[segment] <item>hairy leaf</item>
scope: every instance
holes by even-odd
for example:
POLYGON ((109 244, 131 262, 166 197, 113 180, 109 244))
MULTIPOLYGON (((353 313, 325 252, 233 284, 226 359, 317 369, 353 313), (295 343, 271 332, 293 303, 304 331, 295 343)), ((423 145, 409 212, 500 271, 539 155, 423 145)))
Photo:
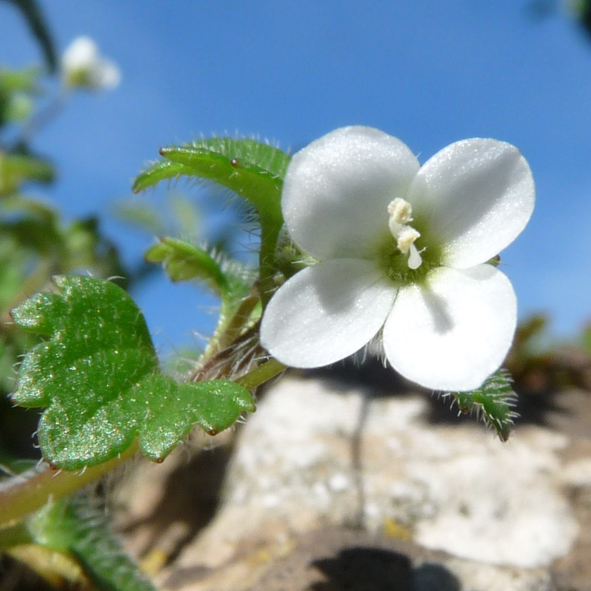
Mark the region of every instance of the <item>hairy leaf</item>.
POLYGON ((179 163, 164 161, 159 161, 152 164, 136 177, 133 187, 133 192, 139 192, 156 185, 162 181, 178 178, 187 173, 185 166, 179 163))
POLYGON ((221 254, 211 254, 207 251, 189 242, 182 240, 168 237, 161 239, 146 251, 146 260, 154 263, 161 262, 172 281, 183 281, 191 279, 196 279, 205 281, 213 291, 223 299, 230 298, 243 298, 252 285, 253 275, 251 270, 235 261, 228 260, 221 254))
POLYGON ((260 268, 260 281, 261 291, 264 301, 268 298, 275 287, 272 278, 276 270, 275 257, 278 236, 283 223, 280 200, 283 181, 290 159, 288 154, 268 144, 251 139, 239 139, 223 137, 198 140, 187 146, 174 146, 163 148, 159 151, 165 160, 155 163, 137 178, 134 185, 134 190, 139 191, 156 184, 162 180, 187 176, 204 181, 210 181, 229 189, 242 198, 257 211, 261 227, 260 268))
MULTIPOLYGON (((204 281, 215 294, 221 297, 221 306, 219 319, 215 334, 210 343, 211 347, 216 342, 221 332, 225 330, 242 303, 251 290, 254 278, 253 271, 235 261, 225 259, 222 254, 212 255, 200 247, 184 241, 172 238, 163 238, 156 244, 149 248, 146 254, 146 259, 150 262, 161 262, 170 278, 174 281, 180 281, 192 279, 204 281)), ((247 317, 241 318, 241 324, 245 327, 248 323, 248 315, 257 312, 254 305, 249 312, 242 311, 247 317)))
POLYGON ((107 521, 105 510, 83 493, 79 493, 66 500, 55 503, 51 502, 27 520, 27 528, 36 542, 46 548, 61 553, 66 553, 78 563, 84 573, 96 588, 102 591, 155 591, 155 588, 140 571, 132 559, 126 554, 120 541, 113 533, 107 521))
POLYGON ((227 282, 220 266, 213 256, 206 251, 197 246, 185 241, 173 238, 164 238, 147 250, 145 257, 148 262, 161 262, 172 281, 183 281, 196 278, 205 280, 218 295, 226 290, 227 282))
POLYGON ((452 393, 454 399, 462 413, 476 412, 486 424, 492 427, 502 441, 507 441, 509 437, 514 423, 514 419, 518 416, 514 409, 517 396, 513 390, 511 377, 506 370, 501 369, 487 379, 483 385, 478 389, 470 392, 452 393))
POLYGON ((214 434, 231 426, 243 411, 254 411, 254 404, 249 392, 234 382, 220 380, 194 383, 178 383, 160 373, 157 358, 143 315, 125 291, 108 281, 79 276, 59 276, 53 280, 60 292, 39 294, 17 307, 12 313, 15 324, 25 330, 50 338, 28 352, 21 366, 14 401, 21 406, 46 407, 39 424, 38 437, 45 458, 57 466, 67 469, 76 469, 101 463, 126 450, 138 436, 141 451, 152 460, 161 460, 186 436, 195 422, 208 432, 214 434))
POLYGON ((221 137, 200 140, 185 146, 173 146, 160 149, 160 153, 166 160, 155 163, 138 176, 134 184, 134 191, 140 191, 165 179, 176 178, 184 175, 214 182, 233 191, 248 201, 266 221, 271 222, 280 227, 282 223, 282 216, 280 206, 280 194, 284 175, 290 159, 289 155, 275 147, 250 139, 240 139, 221 137))

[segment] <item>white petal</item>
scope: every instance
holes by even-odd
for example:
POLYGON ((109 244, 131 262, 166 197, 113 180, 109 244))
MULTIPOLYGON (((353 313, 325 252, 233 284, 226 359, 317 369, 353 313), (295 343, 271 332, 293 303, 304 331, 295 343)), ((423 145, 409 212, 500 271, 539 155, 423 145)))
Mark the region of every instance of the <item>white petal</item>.
POLYGON ((282 194, 282 209, 289 233, 298 246, 318 259, 337 258, 362 258, 388 231, 388 206, 395 197, 405 197, 408 186, 419 168, 419 163, 408 147, 398 139, 370 127, 354 126, 338 129, 315 141, 294 155, 287 171, 282 194))
POLYGON ((509 279, 494 267, 484 264, 463 271, 442 267, 428 276, 428 286, 409 286, 400 290, 383 332, 384 347, 387 358, 396 370, 409 379, 428 388, 445 391, 467 391, 479 387, 487 377, 500 367, 511 345, 516 325, 516 298, 509 279))
POLYGON ((423 233, 427 244, 437 243, 443 246, 446 265, 458 268, 467 268, 487 261, 511 243, 523 229, 531 217, 535 199, 535 188, 532 174, 528 164, 516 147, 493 139, 471 139, 452 144, 435 155, 421 168, 410 188, 408 199, 412 203, 414 219, 423 222, 428 231, 416 223, 423 233))
POLYGON ((66 85, 72 88, 83 88, 95 90, 111 89, 117 86, 121 79, 121 74, 117 64, 110 60, 101 57, 96 44, 91 38, 82 36, 74 40, 65 51, 62 58, 62 74, 66 85))
POLYGON ((397 291, 382 281, 380 275, 370 262, 356 259, 339 259, 326 261, 300 271, 283 285, 272 298, 264 313, 261 329, 261 343, 276 359, 289 366, 303 368, 324 366, 344 358, 356 352, 373 338, 382 326, 391 308, 397 291))
POLYGON ((89 37, 83 36, 75 39, 66 49, 62 58, 63 67, 67 69, 86 69, 95 67, 98 60, 98 49, 96 43, 89 37))
POLYGON ((94 71, 93 76, 94 85, 97 90, 104 89, 110 90, 118 86, 121 80, 121 72, 117 64, 107 59, 103 59, 94 71))

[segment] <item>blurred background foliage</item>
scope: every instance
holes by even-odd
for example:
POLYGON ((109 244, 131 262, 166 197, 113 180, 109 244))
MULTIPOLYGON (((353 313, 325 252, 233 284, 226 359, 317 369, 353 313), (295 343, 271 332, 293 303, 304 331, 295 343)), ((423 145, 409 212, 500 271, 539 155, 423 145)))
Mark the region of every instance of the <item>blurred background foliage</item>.
MULTIPOLYGON (((50 279, 54 274, 77 273, 112 279, 127 290, 135 291, 149 274, 158 271, 158 267, 141 259, 133 266, 124 264, 119 247, 103 233, 99 217, 94 215, 78 219, 66 219, 58 206, 43 196, 43 188, 54 183, 59 174, 49 154, 36 153, 35 136, 47 124, 59 124, 59 115, 72 92, 90 90, 86 88, 66 88, 49 25, 44 16, 41 5, 33 0, 3 0, 17 7, 23 18, 23 28, 28 27, 35 41, 39 44, 45 63, 35 67, 11 69, 0 63, 0 466, 10 470, 22 459, 39 459, 34 439, 39 414, 36 410, 13 407, 9 395, 14 387, 17 366, 23 354, 36 343, 36 337, 16 330, 11 320, 10 310, 40 290, 50 289, 50 279)), ((150 204, 142 195, 119 199, 113 208, 105 210, 104 215, 114 217, 126 224, 130 230, 154 236, 180 236, 192 242, 206 244, 211 251, 223 254, 231 248, 236 233, 226 224, 205 225, 203 208, 181 191, 172 189, 158 204, 150 204)), ((167 362, 170 372, 186 372, 197 355, 199 346, 196 342, 193 350, 176 352, 180 354, 167 362)), ((238 208, 235 219, 248 222, 253 212, 238 208)))

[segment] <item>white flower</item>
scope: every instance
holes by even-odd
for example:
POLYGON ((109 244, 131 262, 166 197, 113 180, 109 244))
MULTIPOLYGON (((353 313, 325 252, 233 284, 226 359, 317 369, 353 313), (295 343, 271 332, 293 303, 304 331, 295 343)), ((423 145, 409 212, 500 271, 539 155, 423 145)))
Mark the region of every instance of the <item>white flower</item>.
POLYGON ((74 40, 65 51, 62 57, 62 75, 66 86, 73 88, 85 88, 93 90, 109 89, 114 88, 119 84, 121 77, 120 71, 116 64, 100 55, 96 44, 91 38, 83 36, 74 40))
POLYGON ((295 274, 274 294, 264 314, 261 329, 261 343, 278 361, 296 368, 320 367, 352 355, 382 331, 384 353, 393 367, 410 380, 435 390, 464 391, 475 389, 502 364, 512 341, 516 324, 516 297, 507 276, 487 262, 512 242, 525 227, 533 211, 536 190, 530 168, 520 152, 512 145, 491 139, 471 139, 454 143, 440 151, 422 166, 403 142, 374 128, 355 126, 335 130, 294 155, 287 172, 282 195, 282 208, 288 233, 301 250, 320 261, 295 274))

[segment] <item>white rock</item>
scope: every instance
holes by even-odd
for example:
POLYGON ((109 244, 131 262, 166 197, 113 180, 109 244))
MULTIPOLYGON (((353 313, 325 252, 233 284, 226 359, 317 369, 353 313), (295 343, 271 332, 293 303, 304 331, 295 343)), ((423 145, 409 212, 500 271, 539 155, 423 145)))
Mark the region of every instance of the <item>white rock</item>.
MULTIPOLYGON (((361 524, 368 532, 383 533, 390 522, 408 530, 416 544, 457 557, 453 572, 461 573, 463 566, 470 571, 469 580, 475 580, 496 567, 523 569, 523 586, 516 585, 506 590, 531 588, 524 583, 557 558, 567 553, 577 534, 577 524, 563 488, 574 479, 572 466, 563 469, 558 454, 569 444, 566 437, 541 427, 520 426, 505 445, 478 423, 432 424, 427 420, 428 401, 422 394, 370 399, 367 392, 327 381, 284 378, 266 393, 257 410, 242 429, 228 475, 222 505, 214 521, 180 558, 180 566, 198 563, 216 569, 232 558, 238 547, 257 548, 328 527, 361 524), (475 564, 483 565, 482 575, 476 573, 475 564)), ((474 589, 493 589, 479 584, 474 589)))
POLYGON ((325 520, 335 524, 354 521, 360 510, 359 501, 363 497, 365 524, 370 531, 381 531, 389 518, 411 529, 415 542, 471 560, 531 568, 545 565, 567 552, 578 530, 560 486, 558 452, 567 444, 566 437, 539 428, 523 427, 504 445, 477 423, 468 426, 430 425, 423 419, 429 402, 422 396, 382 398, 370 401, 366 421, 360 426, 362 404, 366 393, 355 390, 344 391, 326 382, 285 378, 269 391, 242 433, 229 476, 227 494, 230 505, 239 502, 254 531, 261 523, 280 515, 295 532, 325 520), (361 438, 361 474, 356 473, 352 456, 358 430, 361 438), (266 502, 269 489, 273 491, 275 503, 266 502), (345 484, 358 482, 361 475, 362 489, 345 484))

